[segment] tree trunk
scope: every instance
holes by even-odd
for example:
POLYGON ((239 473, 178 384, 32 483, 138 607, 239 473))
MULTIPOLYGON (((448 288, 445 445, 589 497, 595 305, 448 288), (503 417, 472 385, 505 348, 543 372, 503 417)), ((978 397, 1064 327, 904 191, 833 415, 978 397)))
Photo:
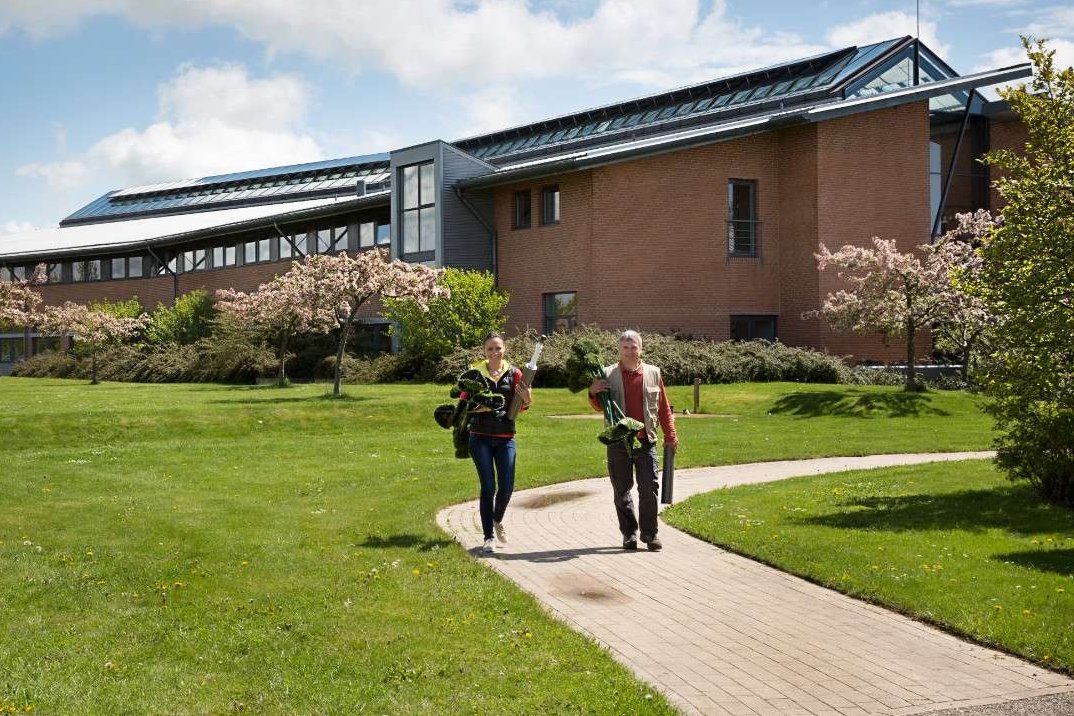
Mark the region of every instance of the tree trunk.
POLYGON ((93 351, 91 354, 91 385, 97 385, 99 381, 98 382, 97 375, 97 352, 93 351))
POLYGON ((286 353, 286 348, 289 336, 289 331, 282 331, 279 352, 279 365, 277 383, 278 386, 286 386, 287 382, 285 371, 286 353))
POLYGON ((961 374, 961 379, 964 384, 968 385, 969 379, 970 360, 972 351, 972 344, 968 341, 963 348, 961 374))
POLYGON ((334 375, 333 397, 337 398, 342 397, 341 385, 342 375, 342 361, 345 354, 345 350, 351 329, 352 324, 358 310, 359 304, 354 307, 350 312, 345 323, 341 328, 341 333, 339 343, 337 348, 336 361, 334 375))
POLYGON ((916 380, 915 359, 916 327, 914 323, 908 320, 906 325, 907 337, 906 378, 904 388, 905 391, 914 391, 917 389, 916 380))

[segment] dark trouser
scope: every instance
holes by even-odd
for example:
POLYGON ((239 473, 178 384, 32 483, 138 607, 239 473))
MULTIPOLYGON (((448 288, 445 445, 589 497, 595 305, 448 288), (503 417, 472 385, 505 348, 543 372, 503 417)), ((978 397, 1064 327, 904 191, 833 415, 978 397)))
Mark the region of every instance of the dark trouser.
POLYGON ((476 467, 480 483, 480 515, 485 539, 491 539, 493 535, 493 523, 502 521, 513 491, 514 483, 516 448, 514 438, 500 438, 471 435, 469 439, 469 450, 476 467))
POLYGON ((631 457, 622 443, 617 443, 607 447, 608 468, 613 488, 614 501, 620 530, 624 537, 632 536, 639 529, 639 519, 635 517, 632 494, 636 474, 639 498, 639 513, 641 538, 646 541, 656 536, 658 529, 658 488, 656 447, 654 443, 642 442, 640 447, 635 447, 631 457))

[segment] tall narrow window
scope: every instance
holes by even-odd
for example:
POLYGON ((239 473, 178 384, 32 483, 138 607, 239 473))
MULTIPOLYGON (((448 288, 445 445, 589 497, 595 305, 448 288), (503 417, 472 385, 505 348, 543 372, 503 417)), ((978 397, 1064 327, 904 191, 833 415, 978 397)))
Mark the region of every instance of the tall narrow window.
POLYGON ((522 191, 516 191, 514 194, 514 213, 513 228, 518 229, 529 228, 531 225, 531 193, 529 189, 522 191))
POLYGON ((402 241, 404 254, 422 253, 434 251, 436 246, 435 174, 433 162, 406 166, 402 170, 402 241))
POLYGON ((563 292, 559 293, 544 294, 544 305, 545 333, 562 332, 572 330, 576 325, 577 320, 576 301, 576 292, 563 292))
POLYGON ((930 142, 929 147, 930 205, 931 212, 929 217, 930 227, 934 225, 935 219, 939 210, 942 197, 942 160, 941 145, 936 142, 930 142))
POLYGON ((733 179, 728 182, 728 220, 727 224, 728 254, 734 256, 758 256, 759 223, 757 219, 756 198, 756 181, 733 179))
POLYGON ((127 274, 129 278, 143 278, 143 260, 142 256, 132 256, 128 258, 128 272, 127 274))
POLYGON ((127 277, 127 273, 126 258, 113 258, 111 261, 111 273, 112 279, 122 279, 127 277))
POLYGON ((558 186, 547 186, 542 188, 541 194, 542 198, 541 206, 542 216, 542 225, 557 224, 560 220, 560 194, 558 186))

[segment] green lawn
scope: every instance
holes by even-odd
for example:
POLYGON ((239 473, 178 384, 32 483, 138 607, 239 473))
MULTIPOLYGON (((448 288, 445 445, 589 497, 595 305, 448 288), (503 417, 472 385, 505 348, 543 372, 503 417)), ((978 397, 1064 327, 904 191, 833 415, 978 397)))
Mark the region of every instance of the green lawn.
POLYGON ((1074 511, 1040 503, 1026 486, 1010 484, 988 461, 964 461, 835 474, 720 490, 688 499, 663 513, 668 522, 701 538, 840 591, 928 620, 952 631, 1068 673, 1074 673, 1074 511))
MULTIPOLYGON (((637 713, 669 712, 661 696, 637 681, 596 646, 546 615, 534 601, 450 542, 434 525, 438 508, 477 496, 471 463, 453 459, 449 433, 435 426, 430 411, 447 394, 444 386, 349 386, 347 401, 326 400, 322 384, 284 389, 205 385, 86 384, 67 381, 0 378, 0 687, 0 709, 31 706, 43 713, 353 712, 358 713, 637 713)), ((681 466, 842 454, 987 448, 990 422, 969 396, 958 393, 903 394, 895 389, 766 384, 705 387, 701 408, 720 416, 681 420, 681 466)), ((595 440, 599 422, 549 417, 589 410, 583 396, 543 389, 520 424, 519 488, 604 473, 603 447, 595 440)), ((687 407, 691 388, 672 388, 672 402, 687 407)), ((609 508, 609 540, 617 537, 609 508)))

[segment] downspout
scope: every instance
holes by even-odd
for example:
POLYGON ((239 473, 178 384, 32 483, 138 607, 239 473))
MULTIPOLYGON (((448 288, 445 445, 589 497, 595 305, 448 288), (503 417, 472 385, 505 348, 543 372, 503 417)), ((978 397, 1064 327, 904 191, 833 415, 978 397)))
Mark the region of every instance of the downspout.
POLYGON ((498 286, 497 255, 497 237, 495 229, 490 225, 486 221, 476 209, 464 195, 461 189, 458 185, 454 185, 453 189, 456 196, 460 201, 486 230, 490 236, 492 273, 494 277, 494 283, 498 286))
MULTIPOLYGON (((151 246, 147 246, 148 253, 153 257, 157 264, 164 268, 165 272, 171 275, 173 279, 173 306, 178 296, 178 275, 175 271, 168 267, 167 263, 161 260, 160 256, 158 256, 151 246)), ((178 262, 178 255, 176 259, 178 262)))

